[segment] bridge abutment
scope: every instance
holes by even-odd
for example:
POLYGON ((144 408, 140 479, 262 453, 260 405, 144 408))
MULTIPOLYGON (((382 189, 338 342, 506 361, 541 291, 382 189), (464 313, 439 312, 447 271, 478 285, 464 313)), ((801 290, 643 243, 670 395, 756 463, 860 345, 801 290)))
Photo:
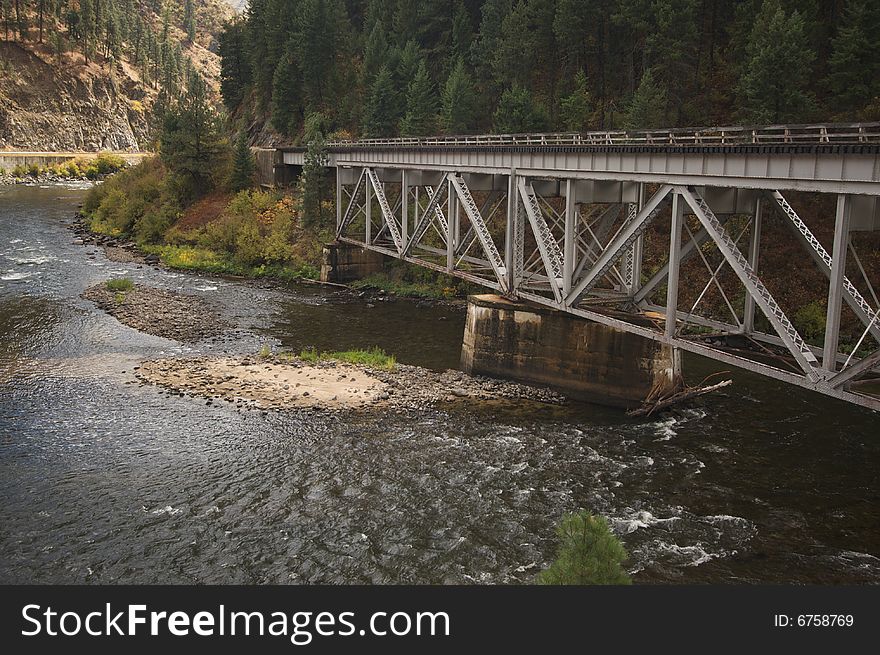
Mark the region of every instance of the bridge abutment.
POLYGON ((336 242, 324 246, 320 278, 322 282, 328 282, 343 283, 358 280, 383 270, 386 257, 378 252, 349 244, 336 242))
POLYGON ((478 295, 469 297, 461 360, 462 369, 469 373, 505 378, 557 388, 573 399, 628 408, 638 407, 649 395, 671 393, 681 382, 679 353, 670 346, 559 311, 528 303, 514 302, 495 295, 478 295))

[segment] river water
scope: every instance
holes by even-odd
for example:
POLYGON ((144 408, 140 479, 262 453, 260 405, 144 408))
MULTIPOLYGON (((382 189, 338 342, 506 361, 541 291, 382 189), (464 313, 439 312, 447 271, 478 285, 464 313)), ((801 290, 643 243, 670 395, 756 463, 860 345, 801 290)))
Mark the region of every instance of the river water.
MULTIPOLYGON (((370 302, 346 291, 305 285, 286 288, 183 274, 109 262, 97 247, 75 245, 68 225, 83 189, 0 187, 0 583, 526 583, 554 557, 554 526, 564 512, 587 507, 608 517, 630 553, 629 569, 641 583, 769 582, 880 583, 880 418, 870 412, 748 374, 734 373, 735 385, 697 406, 663 418, 629 419, 618 411, 587 405, 556 407, 479 404, 406 416, 374 414, 343 418, 311 413, 249 413, 165 394, 136 382, 132 370, 143 358, 258 350, 265 342, 277 348, 381 346, 405 362, 439 369, 457 366, 464 316, 463 309, 406 301, 370 302), (198 294, 216 301, 238 329, 226 338, 188 346, 133 331, 78 297, 88 285, 122 274, 146 284, 198 294)), ((686 366, 696 379, 713 368, 711 363, 689 358, 686 366)))

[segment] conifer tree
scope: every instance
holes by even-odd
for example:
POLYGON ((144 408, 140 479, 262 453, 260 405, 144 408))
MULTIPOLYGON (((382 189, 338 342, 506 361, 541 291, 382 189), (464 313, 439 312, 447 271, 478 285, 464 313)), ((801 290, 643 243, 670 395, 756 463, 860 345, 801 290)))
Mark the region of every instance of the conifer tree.
POLYGON ((640 83, 630 103, 624 123, 624 128, 633 130, 659 128, 663 126, 666 104, 666 92, 660 85, 655 82, 652 71, 648 69, 643 75, 640 83))
POLYGON ((385 137, 393 135, 396 122, 394 118, 396 110, 396 93, 391 72, 387 66, 383 66, 376 75, 371 87, 365 106, 363 125, 363 134, 368 137, 385 137))
POLYGON ((570 95, 563 98, 561 102, 561 117, 565 130, 583 132, 590 130, 593 116, 595 111, 591 95, 589 91, 587 77, 583 70, 579 70, 575 78, 575 87, 570 95))
POLYGON ((196 31, 196 20, 195 11, 193 3, 193 0, 186 0, 184 7, 184 15, 183 26, 188 38, 191 43, 195 43, 196 31))
POLYGON ((788 15, 779 0, 764 0, 761 11, 752 29, 746 51, 747 59, 744 71, 739 84, 739 91, 744 101, 746 120, 757 123, 776 123, 803 119, 813 107, 814 101, 808 87, 815 54, 808 45, 804 19, 796 10, 788 15))
POLYGON ((476 94, 470 77, 465 67, 464 60, 459 57, 445 85, 442 96, 441 117, 441 125, 446 134, 465 134, 473 131, 475 126, 476 100, 476 94))
POLYGON ((875 3, 864 0, 849 0, 846 4, 841 25, 832 43, 832 52, 829 62, 830 71, 827 82, 829 88, 832 93, 832 105, 839 110, 850 110, 862 106, 880 93, 880 33, 880 10, 875 3))
POLYGON ((253 187, 253 180, 255 172, 255 164, 253 155, 248 144, 247 135, 246 130, 242 127, 240 130, 233 155, 233 166, 230 178, 229 185, 230 190, 236 193, 253 187))
POLYGON ((402 136, 424 136, 434 134, 436 130, 437 110, 437 104, 435 92, 425 62, 422 61, 415 76, 409 85, 407 93, 407 110, 401 123, 400 130, 402 136))
POLYGON ((527 88, 515 85, 503 92, 494 116, 494 130, 499 133, 513 134, 543 131, 547 129, 548 118, 546 110, 542 106, 535 102, 531 93, 527 88))

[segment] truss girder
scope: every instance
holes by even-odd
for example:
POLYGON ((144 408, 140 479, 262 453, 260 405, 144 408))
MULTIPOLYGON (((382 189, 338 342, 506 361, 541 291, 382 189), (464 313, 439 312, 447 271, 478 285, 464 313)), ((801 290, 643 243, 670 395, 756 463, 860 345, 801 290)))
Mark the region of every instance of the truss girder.
MULTIPOLYGON (((732 234, 724 228, 731 214, 716 215, 701 194, 688 186, 671 183, 660 186, 646 202, 576 203, 567 197, 565 213, 557 211, 553 195, 543 198, 536 193, 533 173, 510 171, 506 191, 491 190, 478 207, 466 173, 444 168, 423 169, 430 175, 413 175, 417 183, 405 185, 395 205, 382 183, 382 171, 365 162, 359 176, 350 175, 337 187, 337 198, 344 210, 339 212, 338 239, 482 285, 514 298, 532 301, 753 371, 879 411, 880 401, 855 381, 880 371, 880 350, 860 359, 837 352, 837 372, 827 371, 818 363, 823 350, 806 343, 759 277, 732 234), (650 294, 667 279, 671 268, 666 263, 641 287, 634 271, 641 268, 641 249, 633 248, 673 195, 696 216, 700 229, 683 224, 692 239, 681 243, 676 269, 681 274, 683 261, 701 256, 712 277, 689 311, 680 311, 667 293, 666 306, 649 304, 650 294), (742 327, 697 314, 703 296, 725 266, 730 266, 754 307, 761 309, 772 327, 768 334, 753 332, 752 338, 791 354, 770 364, 674 328, 670 333, 668 319, 729 335, 740 335, 742 327), (381 208, 383 222, 372 239, 352 227, 358 216, 370 216, 370 205, 381 208), (667 315, 667 325, 646 325, 636 309, 631 319, 619 311, 606 313, 605 306, 626 312, 636 308, 667 315), (455 217, 463 207, 469 225, 461 224, 462 237, 451 245, 446 202, 455 217), (400 218, 401 197, 413 188, 427 199, 414 203, 416 215, 400 218), (489 227, 505 228, 505 246, 500 249, 489 227), (717 249, 721 258, 709 266, 706 243, 717 249), (435 231, 444 244, 425 238, 428 230, 435 231), (449 265, 450 248, 455 256, 449 265), (606 288, 609 280, 616 289, 606 288)), ((779 192, 768 192, 823 273, 831 279, 832 258, 779 192)), ((868 326, 861 338, 880 336, 880 321, 870 322, 878 314, 845 276, 837 290, 868 326)), ((652 258, 659 244, 651 237, 652 258)))
POLYGON ((809 378, 818 379, 819 375, 816 369, 817 359, 776 301, 752 268, 733 240, 727 233, 715 215, 704 200, 695 191, 682 187, 676 190, 692 209, 748 292, 767 317, 773 327, 809 378))
POLYGON ((503 283, 507 273, 504 261, 497 248, 486 224, 467 186, 462 178, 456 175, 450 175, 449 179, 458 197, 462 204, 486 256, 499 282, 503 283))
MULTIPOLYGON (((833 263, 832 257, 779 191, 775 191, 768 193, 788 220, 789 224, 826 277, 830 277, 833 263)), ((844 299, 860 319, 865 326, 870 325, 875 311, 845 274, 843 280, 844 299)), ((870 333, 880 344, 880 326, 871 325, 870 333)))
POLYGON ((535 191, 523 178, 518 181, 518 191, 528 219, 535 237, 538 249, 550 282, 552 291, 558 302, 562 300, 563 272, 563 264, 561 250, 541 211, 535 191))
POLYGON ((355 215, 358 204, 358 199, 364 184, 366 173, 366 169, 362 169, 350 198, 348 206, 337 231, 337 238, 343 235, 355 215))
POLYGON ((672 190, 672 185, 663 185, 645 204, 632 221, 621 230, 599 257, 589 272, 574 288, 563 303, 569 307, 577 304, 583 296, 591 290, 611 269, 626 249, 630 248, 659 212, 665 199, 672 190))
MULTIPOLYGON (((403 249, 402 255, 407 256, 411 253, 412 249, 420 242, 425 233, 433 222, 432 216, 437 208, 443 194, 443 187, 447 185, 441 185, 441 188, 435 193, 431 190, 428 191, 429 202, 415 226, 411 234, 410 239, 403 249)), ((430 190, 430 187, 425 188, 430 190)))

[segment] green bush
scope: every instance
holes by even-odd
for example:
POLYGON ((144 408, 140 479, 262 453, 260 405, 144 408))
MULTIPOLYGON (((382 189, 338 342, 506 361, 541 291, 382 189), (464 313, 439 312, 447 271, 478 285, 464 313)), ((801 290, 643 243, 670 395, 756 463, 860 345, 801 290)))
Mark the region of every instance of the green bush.
POLYGON ((565 515, 556 530, 560 541, 558 556, 552 565, 538 576, 538 583, 550 585, 622 585, 631 584, 630 578, 622 565, 627 558, 627 554, 621 542, 611 531, 604 517, 594 516, 587 511, 565 515))
POLYGON ((117 172, 126 167, 126 161, 120 156, 108 153, 101 153, 95 158, 94 163, 95 167, 100 175, 106 175, 117 172))
POLYGON ((120 278, 106 281, 106 288, 111 291, 118 292, 127 292, 134 288, 134 284, 133 281, 127 278, 120 278))
POLYGON ((27 168, 23 165, 19 164, 14 167, 12 171, 12 175, 17 178, 24 177, 27 173, 27 168))
POLYGON ((792 318, 792 322, 807 342, 820 343, 824 340, 824 336, 827 312, 824 303, 817 301, 812 301, 795 312, 792 318))
POLYGON ((30 164, 27 169, 27 175, 31 177, 35 178, 39 176, 41 172, 41 167, 37 164, 30 164))

